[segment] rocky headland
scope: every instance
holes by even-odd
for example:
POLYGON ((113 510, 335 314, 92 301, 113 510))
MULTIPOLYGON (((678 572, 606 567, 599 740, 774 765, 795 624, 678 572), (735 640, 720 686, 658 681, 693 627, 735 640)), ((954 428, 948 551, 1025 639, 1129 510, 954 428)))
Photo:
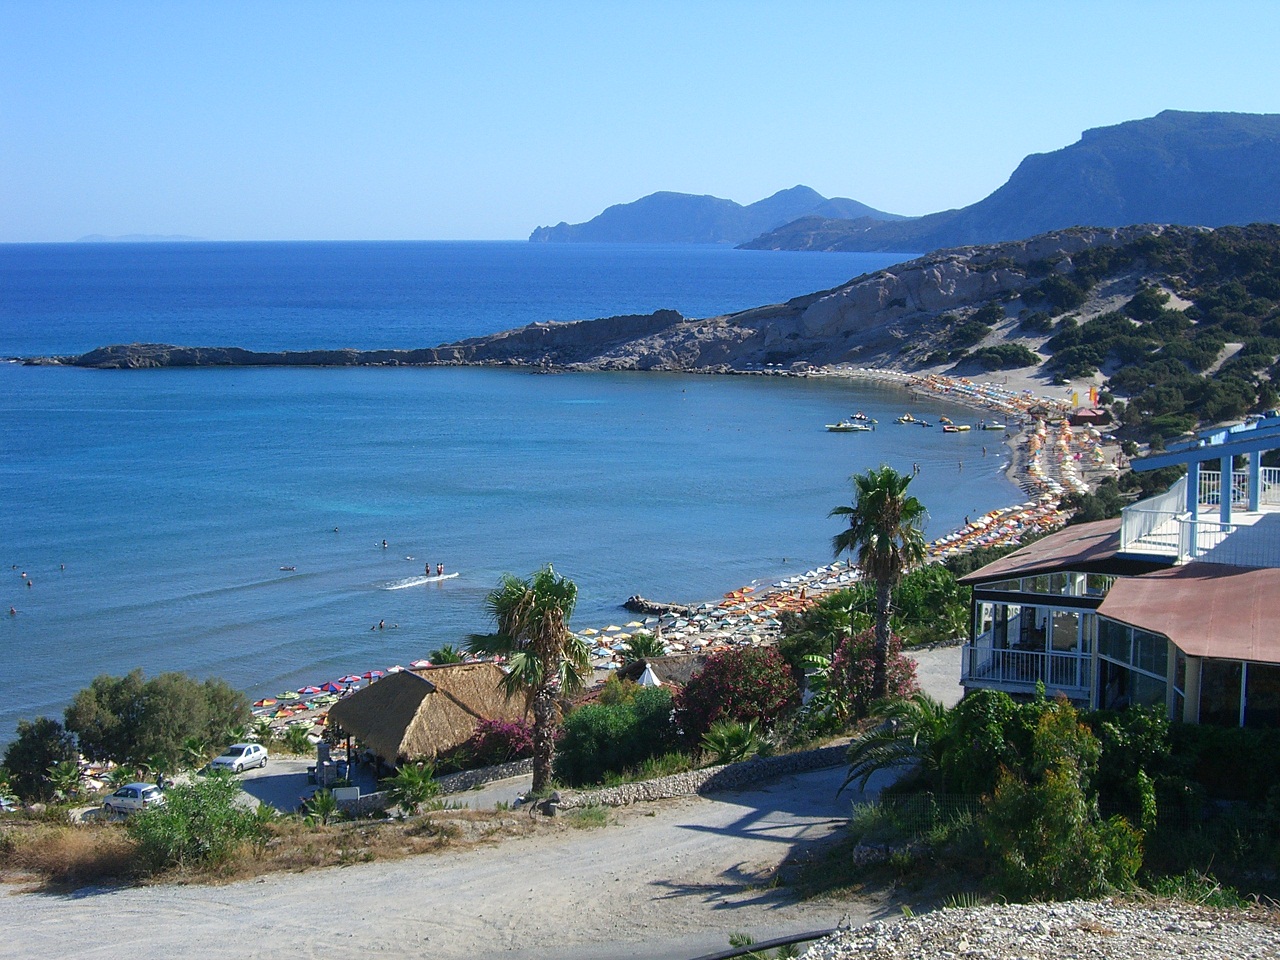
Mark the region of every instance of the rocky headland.
MULTIPOLYGON (((1039 288, 1047 272, 1070 274, 1073 256, 1094 248, 1128 246, 1142 239, 1167 235, 1184 238, 1198 229, 1141 225, 1119 228, 1075 228, 1008 243, 943 250, 858 277, 839 287, 723 316, 702 319, 688 318, 673 310, 581 321, 536 323, 517 329, 424 349, 258 352, 232 347, 186 347, 152 344, 110 345, 79 356, 26 361, 108 369, 191 366, 506 365, 553 370, 639 370, 724 373, 815 367, 845 364, 909 371, 937 367, 936 348, 946 345, 954 326, 985 305, 999 305, 999 316, 981 345, 1020 341, 1034 351, 1045 338, 1018 329, 1018 312, 1039 288)), ((1077 312, 1084 317, 1114 308, 1149 280, 1140 263, 1101 282, 1077 312)))

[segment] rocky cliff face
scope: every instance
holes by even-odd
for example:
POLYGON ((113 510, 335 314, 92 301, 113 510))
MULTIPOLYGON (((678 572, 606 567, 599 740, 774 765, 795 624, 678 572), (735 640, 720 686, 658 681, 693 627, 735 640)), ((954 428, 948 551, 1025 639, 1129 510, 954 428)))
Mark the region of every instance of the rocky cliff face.
POLYGON ((1055 271, 1070 270, 1070 257, 1092 247, 1123 245, 1170 229, 1150 225, 1108 229, 1071 229, 1015 242, 942 251, 856 278, 838 288, 730 315, 705 319, 689 319, 674 311, 573 322, 537 323, 514 330, 427 349, 366 351, 346 350, 261 354, 236 348, 195 348, 137 344, 104 348, 70 360, 77 365, 104 368, 229 365, 515 365, 562 369, 717 371, 747 370, 773 365, 849 363, 902 369, 918 366, 955 323, 983 305, 1012 302, 1044 278, 1033 266, 1036 262, 1056 261, 1055 271))

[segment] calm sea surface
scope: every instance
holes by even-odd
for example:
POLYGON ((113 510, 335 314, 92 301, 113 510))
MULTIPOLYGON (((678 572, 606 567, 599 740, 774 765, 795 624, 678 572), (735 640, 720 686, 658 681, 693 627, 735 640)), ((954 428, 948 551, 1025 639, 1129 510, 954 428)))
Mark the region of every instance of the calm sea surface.
MULTIPOLYGON (((923 471, 911 489, 930 507, 930 536, 1020 495, 1002 476, 1006 451, 978 434, 957 436, 893 425, 907 398, 898 390, 824 381, 638 374, 537 375, 492 369, 217 369, 110 372, 0 364, 0 604, 18 614, 0 617, 0 745, 20 718, 59 714, 70 696, 98 673, 177 670, 224 677, 256 696, 414 659, 487 627, 482 600, 503 571, 524 575, 548 561, 580 584, 579 626, 630 620, 617 604, 635 592, 660 600, 702 601, 754 580, 771 580, 827 562, 836 525, 825 514, 849 498, 848 475, 883 462, 923 471), (821 425, 859 408, 882 421, 875 434, 828 434, 821 425), (462 573, 455 581, 402 588, 428 561, 462 573)), ((674 308, 703 317, 828 288, 902 257, 749 252, 710 247, 566 246, 519 243, 416 244, 0 245, 0 355, 70 354, 108 343, 146 341, 272 349, 427 346, 532 322, 674 308)), ((932 400, 911 406, 932 419, 956 409, 932 400)))

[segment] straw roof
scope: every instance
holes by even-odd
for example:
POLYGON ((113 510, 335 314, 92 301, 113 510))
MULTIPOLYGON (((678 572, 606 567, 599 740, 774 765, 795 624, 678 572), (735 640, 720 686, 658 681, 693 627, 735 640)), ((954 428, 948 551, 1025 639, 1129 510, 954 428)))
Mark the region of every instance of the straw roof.
POLYGON ((449 665, 396 672, 351 695, 330 708, 329 719, 386 761, 431 758, 468 740, 481 719, 517 720, 526 717, 526 702, 519 698, 508 700, 500 687, 503 670, 491 663, 449 665))

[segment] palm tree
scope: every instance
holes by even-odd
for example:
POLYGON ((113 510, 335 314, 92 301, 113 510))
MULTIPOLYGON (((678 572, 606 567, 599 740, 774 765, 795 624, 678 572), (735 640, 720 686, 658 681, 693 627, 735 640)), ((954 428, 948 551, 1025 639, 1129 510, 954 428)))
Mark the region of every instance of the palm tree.
POLYGON ((502 685, 508 697, 524 695, 533 712, 534 794, 541 794, 549 788, 552 771, 557 694, 569 695, 582 690, 589 672, 589 650, 583 641, 569 633, 568 624, 577 600, 577 584, 555 573, 550 563, 526 580, 506 573, 485 601, 496 625, 495 634, 471 636, 466 645, 472 653, 507 656, 507 673, 502 685))
POLYGON ((920 526, 926 513, 922 503, 905 492, 912 478, 898 473, 886 464, 876 470, 870 469, 864 474, 851 476, 855 494, 853 505, 835 507, 828 516, 848 517, 848 528, 834 537, 832 542, 835 556, 848 551, 867 578, 876 584, 876 601, 873 688, 872 699, 882 699, 887 693, 887 665, 890 625, 891 591, 910 567, 925 558, 925 543, 920 526))
POLYGON ((871 715, 882 723, 852 741, 848 752, 849 772, 840 790, 857 780, 861 790, 865 790, 868 781, 875 772, 897 770, 913 771, 923 785, 944 791, 946 784, 941 782, 942 752, 952 723, 948 708, 925 693, 921 692, 908 699, 882 703, 871 715))
POLYGON ((621 652, 624 666, 639 660, 665 656, 666 652, 665 646, 662 640, 651 633, 641 632, 635 634, 624 644, 621 652))
POLYGON ((429 660, 431 664, 436 666, 443 665, 455 664, 464 662, 464 656, 462 652, 454 648, 452 645, 446 644, 430 654, 429 660))

